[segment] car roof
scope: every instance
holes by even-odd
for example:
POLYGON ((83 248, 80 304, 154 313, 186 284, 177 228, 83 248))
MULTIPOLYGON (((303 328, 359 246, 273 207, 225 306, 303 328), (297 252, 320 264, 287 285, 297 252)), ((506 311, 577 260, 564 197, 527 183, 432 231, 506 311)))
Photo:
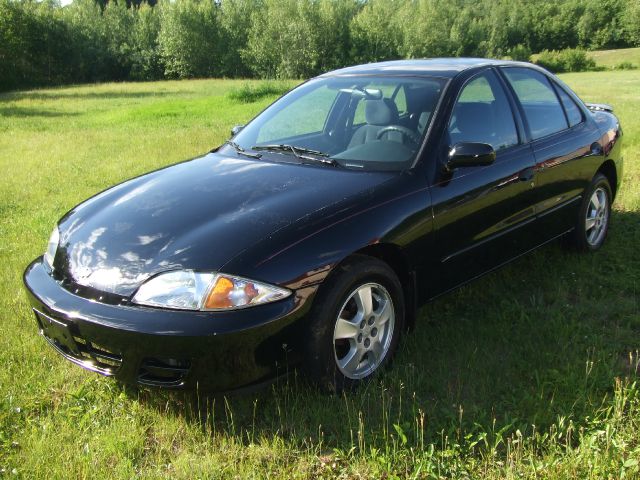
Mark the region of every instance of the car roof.
POLYGON ((532 67, 531 63, 479 58, 436 58, 432 59, 418 59, 389 61, 365 64, 348 67, 328 72, 319 77, 346 75, 364 75, 369 74, 373 75, 386 74, 396 75, 431 76, 446 77, 451 78, 463 71, 471 68, 490 65, 506 65, 532 67))

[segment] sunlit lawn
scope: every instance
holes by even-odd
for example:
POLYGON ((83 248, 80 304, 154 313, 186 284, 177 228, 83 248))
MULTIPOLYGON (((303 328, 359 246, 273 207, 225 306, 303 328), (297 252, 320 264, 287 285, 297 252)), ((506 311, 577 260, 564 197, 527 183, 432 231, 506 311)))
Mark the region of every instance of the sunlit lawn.
POLYGON ((597 65, 603 66, 607 68, 614 68, 623 62, 627 62, 633 64, 636 68, 640 68, 640 47, 636 48, 631 48, 612 50, 604 50, 589 52, 589 55, 595 60, 597 65))
POLYGON ((640 457, 640 393, 636 387, 640 342, 639 280, 640 276, 640 75, 632 70, 564 75, 563 79, 587 101, 613 104, 624 128, 625 182, 615 206, 610 236, 602 252, 585 256, 565 252, 555 243, 425 308, 415 331, 404 339, 392 369, 358 393, 335 397, 318 394, 295 377, 253 395, 211 399, 154 391, 132 391, 62 360, 39 337, 22 288, 21 275, 29 261, 42 253, 54 222, 72 206, 98 191, 134 175, 206 152, 226 139, 231 125, 244 123, 276 97, 270 95, 250 104, 234 101, 227 94, 247 82, 214 80, 81 86, 0 95, 0 461, 0 478, 73 478, 96 477, 121 478, 312 478, 316 477, 517 478, 608 478, 637 474, 640 457))

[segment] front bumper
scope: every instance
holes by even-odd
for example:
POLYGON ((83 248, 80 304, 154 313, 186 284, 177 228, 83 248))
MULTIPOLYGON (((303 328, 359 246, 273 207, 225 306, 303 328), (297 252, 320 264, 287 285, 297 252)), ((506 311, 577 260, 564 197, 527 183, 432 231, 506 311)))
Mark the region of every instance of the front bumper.
POLYGON ((295 337, 299 338, 302 318, 307 311, 317 287, 309 287, 295 291, 293 295, 283 300, 258 307, 226 312, 202 312, 169 310, 127 305, 110 305, 75 295, 63 287, 47 272, 40 257, 28 266, 24 275, 24 281, 40 332, 55 349, 69 360, 83 367, 131 384, 198 389, 209 391, 229 391, 265 382, 281 373, 300 359, 300 352, 296 350, 295 337))

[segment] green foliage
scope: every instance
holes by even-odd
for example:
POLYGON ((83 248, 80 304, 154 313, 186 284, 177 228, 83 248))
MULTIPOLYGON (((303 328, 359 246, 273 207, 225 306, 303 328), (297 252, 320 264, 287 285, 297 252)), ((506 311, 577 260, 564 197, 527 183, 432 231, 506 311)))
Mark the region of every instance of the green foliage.
MULTIPOLYGON (((636 0, 430 0, 162 0, 75 0, 63 9, 56 0, 0 0, 0 90, 42 85, 113 80, 212 77, 306 78, 324 71, 349 65, 390 59, 447 56, 475 56, 526 60, 532 52, 640 46, 640 2, 636 0)), ((560 69, 576 69, 573 59, 562 59, 560 69)))
POLYGON ((218 20, 218 9, 214 2, 194 0, 181 0, 174 2, 168 2, 162 5, 162 21, 158 40, 161 56, 165 66, 165 73, 168 78, 186 78, 215 76, 219 73, 220 55, 219 47, 220 31, 218 20))
POLYGON ((627 8, 631 9, 636 0, 598 0, 585 2, 585 8, 577 24, 577 33, 580 44, 594 49, 611 48, 620 47, 629 45, 625 40, 625 32, 622 26, 625 22, 624 17, 627 8))
POLYGON ((386 0, 369 0, 353 19, 350 26, 352 41, 352 55, 353 63, 363 63, 393 59, 399 57, 399 48, 402 41, 402 29, 399 28, 397 15, 399 2, 393 2, 386 0))
POLYGON ((132 36, 132 62, 130 74, 130 78, 136 80, 150 80, 163 78, 163 66, 158 45, 158 34, 160 30, 160 13, 159 9, 153 8, 148 5, 142 4, 139 9, 135 10, 136 20, 133 27, 132 36))
POLYGON ((614 66, 614 69, 619 70, 634 70, 638 68, 638 66, 628 61, 624 61, 619 63, 614 66))
POLYGON ((232 100, 243 103, 251 103, 260 100, 264 97, 273 96, 281 96, 292 88, 288 82, 265 81, 257 83, 244 83, 241 87, 233 89, 228 93, 228 97, 232 100))
POLYGON ((405 2, 403 7, 399 11, 391 25, 392 29, 402 34, 399 44, 398 52, 401 56, 410 58, 451 56, 455 54, 456 45, 450 35, 452 27, 457 15, 455 2, 451 2, 447 0, 419 0, 415 2, 405 2))
POLYGON ((252 12, 251 19, 251 27, 246 48, 243 52, 243 58, 257 76, 267 78, 301 78, 311 76, 316 70, 319 59, 319 50, 315 48, 318 36, 316 27, 318 23, 318 5, 314 2, 294 0, 265 0, 263 5, 252 12))
POLYGON ((352 52, 353 48, 353 41, 350 26, 352 20, 360 8, 359 2, 352 0, 318 0, 318 18, 316 47, 319 52, 319 60, 317 67, 319 72, 343 67, 353 64, 352 52))
POLYGON ((529 62, 532 54, 530 49, 524 45, 519 44, 514 47, 508 50, 508 57, 513 60, 518 61, 522 61, 529 62))
POLYGON ((239 77, 249 77, 251 74, 251 70, 243 60, 241 56, 242 50, 246 47, 249 33, 251 29, 251 14, 254 9, 258 8, 255 0, 225 0, 222 5, 221 11, 218 18, 221 31, 221 37, 219 40, 220 70, 216 76, 239 77))
POLYGON ((622 17, 622 25, 623 25, 628 45, 633 46, 640 47, 640 1, 634 0, 629 0, 626 8, 622 17))
POLYGON ((55 4, 46 2, 16 2, 12 0, 0 0, 0 91, 21 86, 58 83, 73 78, 74 74, 72 66, 77 57, 70 30, 59 9, 55 4))
POLYGON ((589 71, 596 70, 596 63, 585 51, 578 49, 565 49, 567 50, 555 51, 545 50, 539 54, 535 60, 535 63, 555 73, 589 71))

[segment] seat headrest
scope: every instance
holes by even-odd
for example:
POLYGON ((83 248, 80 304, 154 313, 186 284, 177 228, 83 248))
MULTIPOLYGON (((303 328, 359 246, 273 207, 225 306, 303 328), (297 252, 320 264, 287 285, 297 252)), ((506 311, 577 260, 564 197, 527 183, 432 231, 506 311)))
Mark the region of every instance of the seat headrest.
POLYGON ((377 99, 375 100, 366 100, 365 107, 365 117, 367 124, 379 126, 397 124, 399 116, 397 108, 392 99, 377 99))

